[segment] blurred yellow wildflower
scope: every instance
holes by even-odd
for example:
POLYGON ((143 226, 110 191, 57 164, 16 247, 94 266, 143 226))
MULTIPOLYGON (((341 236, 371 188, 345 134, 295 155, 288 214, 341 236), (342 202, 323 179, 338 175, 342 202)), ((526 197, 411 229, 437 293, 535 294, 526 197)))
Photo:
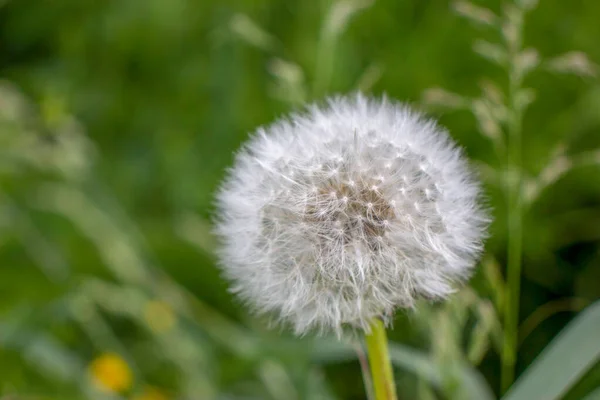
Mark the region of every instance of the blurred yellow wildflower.
POLYGON ((89 367, 89 372, 96 387, 105 392, 123 392, 131 387, 133 379, 131 370, 127 363, 117 353, 104 353, 93 360, 89 367))
POLYGON ((145 305, 144 312, 144 317, 150 329, 156 333, 164 333, 171 329, 175 325, 176 318, 171 307, 167 304, 163 302, 155 300, 151 300, 145 305))
POLYGON ((168 397, 161 391, 155 388, 151 387, 146 387, 143 392, 133 397, 132 400, 168 400, 168 397))

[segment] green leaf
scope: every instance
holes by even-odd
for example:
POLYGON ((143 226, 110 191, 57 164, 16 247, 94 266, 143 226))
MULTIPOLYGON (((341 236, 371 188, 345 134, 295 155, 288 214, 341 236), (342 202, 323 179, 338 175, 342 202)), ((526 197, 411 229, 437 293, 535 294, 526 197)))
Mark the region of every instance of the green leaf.
POLYGON ((0 321, 0 347, 13 349, 19 352, 30 365, 43 375, 62 381, 81 381, 82 371, 85 371, 83 362, 78 355, 53 337, 45 333, 32 331, 25 327, 29 314, 27 306, 16 309, 5 318, 0 321))
POLYGON ((600 332, 600 301, 597 301, 582 312, 557 336, 537 358, 534 362, 516 382, 503 399, 508 400, 554 399, 560 399, 600 358, 600 340, 598 340, 598 332, 600 332))
POLYGON ((600 388, 597 388, 597 389, 587 395, 583 400, 600 400, 600 388))

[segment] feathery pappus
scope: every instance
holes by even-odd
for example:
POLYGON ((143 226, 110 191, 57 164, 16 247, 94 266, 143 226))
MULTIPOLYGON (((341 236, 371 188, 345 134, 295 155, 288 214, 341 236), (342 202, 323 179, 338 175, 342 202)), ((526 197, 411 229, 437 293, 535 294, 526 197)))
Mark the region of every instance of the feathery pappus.
POLYGON ((453 292, 455 286, 469 277, 480 253, 488 224, 488 215, 480 205, 480 188, 461 151, 442 127, 405 105, 386 99, 373 99, 359 94, 348 97, 335 97, 257 131, 238 153, 218 193, 216 232, 222 243, 220 254, 221 266, 234 291, 257 311, 273 314, 279 321, 290 323, 298 335, 313 330, 340 334, 345 324, 367 330, 371 319, 378 317, 388 321, 397 308, 411 308, 418 298, 443 299, 453 292))

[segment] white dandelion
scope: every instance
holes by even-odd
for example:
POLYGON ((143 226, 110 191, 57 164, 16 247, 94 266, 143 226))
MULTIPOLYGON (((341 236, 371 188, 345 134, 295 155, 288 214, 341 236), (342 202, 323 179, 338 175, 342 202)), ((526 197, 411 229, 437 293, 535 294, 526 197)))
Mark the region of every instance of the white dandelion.
POLYGON ((345 325, 368 330, 371 319, 378 318, 388 321, 397 308, 411 308, 418 298, 441 299, 452 293, 456 284, 468 278, 480 252, 488 223, 486 214, 479 204, 480 190, 461 152, 442 128, 402 104, 357 96, 329 98, 325 106, 311 106, 304 112, 259 129, 240 151, 218 194, 217 233, 223 244, 220 253, 222 267, 234 290, 257 311, 272 314, 280 321, 290 323, 299 335, 311 330, 341 332, 345 325))

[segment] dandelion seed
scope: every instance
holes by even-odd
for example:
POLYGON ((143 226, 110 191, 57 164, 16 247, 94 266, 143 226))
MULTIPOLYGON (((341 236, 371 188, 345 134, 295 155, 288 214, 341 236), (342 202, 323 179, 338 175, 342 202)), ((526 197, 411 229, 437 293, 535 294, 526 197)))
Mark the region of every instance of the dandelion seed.
POLYGON ((453 292, 456 284, 468 278, 481 250, 489 218, 479 205, 480 190, 459 150, 442 128, 405 106, 388 100, 378 100, 358 96, 331 98, 324 107, 314 107, 258 131, 241 150, 218 195, 218 215, 216 231, 222 242, 220 254, 221 265, 235 292, 258 312, 273 314, 278 321, 290 323, 299 335, 314 330, 341 334, 344 325, 367 330, 373 317, 389 321, 396 309, 413 307, 418 298, 443 299, 453 292), (323 171, 323 165, 334 165, 337 173, 332 176, 323 171))

